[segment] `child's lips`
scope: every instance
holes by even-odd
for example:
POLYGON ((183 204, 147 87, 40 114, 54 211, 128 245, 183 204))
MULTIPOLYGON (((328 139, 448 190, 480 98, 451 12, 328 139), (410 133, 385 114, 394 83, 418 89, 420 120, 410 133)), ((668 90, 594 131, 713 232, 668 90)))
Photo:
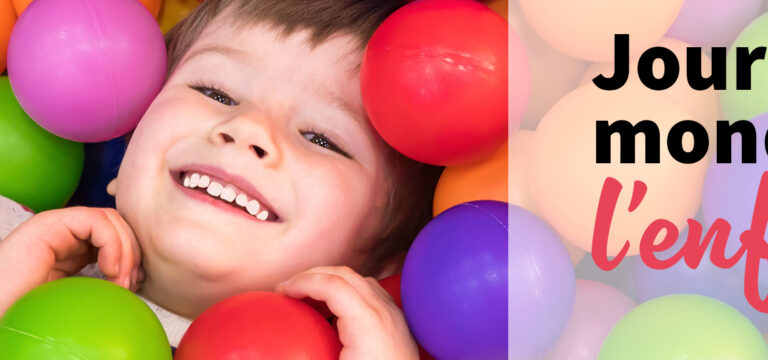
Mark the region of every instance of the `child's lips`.
POLYGON ((219 169, 201 169, 205 166, 192 166, 177 170, 170 171, 170 175, 178 187, 188 195, 196 199, 227 210, 234 211, 242 215, 248 216, 251 220, 255 219, 267 222, 282 222, 281 218, 261 195, 254 190, 250 191, 243 191, 244 187, 254 188, 251 184, 247 183, 243 186, 242 180, 219 169))

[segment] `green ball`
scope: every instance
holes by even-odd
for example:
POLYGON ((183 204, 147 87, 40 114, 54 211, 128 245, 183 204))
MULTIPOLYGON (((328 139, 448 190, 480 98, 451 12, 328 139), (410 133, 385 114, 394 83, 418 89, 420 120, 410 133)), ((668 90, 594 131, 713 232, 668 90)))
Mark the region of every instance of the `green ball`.
POLYGON ((139 359, 143 360, 172 359, 171 348, 159 320, 144 302, 130 291, 101 279, 74 277, 50 282, 35 288, 20 299, 0 319, 0 359, 31 360, 59 359, 64 360, 102 359, 119 360, 139 359))
POLYGON ((84 155, 84 148, 83 144, 59 138, 40 127, 27 115, 17 101, 12 91, 8 77, 1 76, 0 84, 0 140, 0 195, 9 198, 38 212, 64 206, 76 189, 83 169, 84 155))
POLYGON ((723 302, 708 297, 688 294, 662 296, 646 302, 638 306, 623 317, 613 328, 603 343, 598 360, 676 360, 680 359, 701 360, 768 360, 768 347, 763 337, 750 321, 738 311, 723 302))
POLYGON ((752 64, 751 81, 751 90, 738 90, 736 86, 736 47, 748 47, 750 51, 758 47, 765 46, 765 41, 768 37, 768 14, 764 14, 755 20, 741 32, 729 50, 726 62, 726 89, 720 93, 721 108, 724 118, 732 122, 739 120, 750 120, 756 116, 768 111, 768 60, 757 60, 752 64))

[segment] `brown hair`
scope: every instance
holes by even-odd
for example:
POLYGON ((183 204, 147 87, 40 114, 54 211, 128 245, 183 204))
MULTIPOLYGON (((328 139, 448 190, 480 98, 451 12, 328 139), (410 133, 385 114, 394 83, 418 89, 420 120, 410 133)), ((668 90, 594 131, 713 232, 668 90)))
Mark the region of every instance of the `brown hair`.
MULTIPOLYGON (((166 34, 166 43, 168 50, 168 60, 167 77, 171 74, 189 49, 215 17, 223 13, 232 18, 233 26, 246 26, 265 23, 273 27, 285 37, 299 30, 309 30, 311 46, 316 46, 338 32, 350 34, 358 40, 361 52, 376 29, 384 19, 404 4, 406 0, 205 0, 199 7, 166 34)), ((383 262, 406 251, 418 233, 432 217, 433 193, 442 168, 423 164, 407 158, 388 146, 387 162, 391 171, 390 192, 376 240, 370 248, 368 260, 359 270, 363 275, 373 275, 380 270, 383 262)))

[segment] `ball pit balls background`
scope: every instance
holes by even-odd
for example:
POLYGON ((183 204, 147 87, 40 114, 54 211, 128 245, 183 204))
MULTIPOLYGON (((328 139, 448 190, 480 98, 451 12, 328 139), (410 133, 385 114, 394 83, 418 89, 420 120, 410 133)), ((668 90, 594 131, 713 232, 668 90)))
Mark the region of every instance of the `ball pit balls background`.
MULTIPOLYGON (((768 60, 758 59, 751 67, 751 90, 736 90, 736 47, 768 47, 768 0, 415 0, 386 20, 368 43, 360 69, 362 98, 375 130, 393 147, 414 160, 445 167, 434 194, 433 220, 417 235, 401 273, 382 282, 403 310, 423 359, 602 360, 768 360, 768 315, 755 310, 744 297, 744 260, 725 270, 711 264, 709 249, 695 270, 681 261, 664 271, 648 268, 639 257, 639 239, 652 220, 665 219, 679 228, 677 243, 659 255, 664 259, 679 251, 688 236, 687 219, 695 219, 707 228, 720 217, 733 226, 724 252, 734 254, 739 245, 738 235, 749 227, 761 174, 768 169, 768 156, 763 141, 768 127, 768 60), (635 164, 619 163, 619 141, 612 137, 610 164, 596 163, 596 121, 653 121, 661 131, 660 163, 646 163, 644 137, 637 137, 635 164), (607 176, 622 183, 607 242, 607 255, 615 256, 628 240, 627 257, 611 272, 598 268, 591 253, 598 201, 607 176), (757 128, 757 162, 740 163, 742 138, 733 138, 733 164, 714 164, 716 120, 750 120, 757 128), (683 120, 694 120, 706 128, 710 141, 705 158, 689 165, 673 159, 665 142, 672 126, 683 120), (674 85, 662 91, 648 89, 637 73, 643 51, 658 45, 679 60, 679 76, 674 85), (629 78, 623 88, 607 92, 591 82, 597 75, 613 76, 615 34, 629 34, 629 78), (693 58, 704 74, 725 73, 726 89, 693 90, 685 79, 693 58), (645 182, 648 191, 640 204, 629 212, 633 181, 645 182)), ((0 0, 0 191, 0 196, 37 212, 74 205, 113 207, 115 202, 104 190, 116 175, 130 132, 162 85, 166 63, 162 36, 204 0, 0 0), (84 9, 97 8, 110 38, 95 37, 93 20, 84 9), (44 37, 62 26, 79 33, 72 43, 44 37), (123 54, 91 45, 121 40, 123 54), (75 43, 90 53, 68 51, 75 43), (107 82, 110 69, 120 70, 107 82)), ((134 295, 108 283, 90 279, 66 279, 33 289, 0 320, 0 358, 44 359, 67 355, 170 359, 169 347, 154 316, 134 295), (48 339, 59 348, 40 350, 39 341, 19 335, 21 331, 48 339)), ((341 349, 332 327, 311 306, 267 293, 246 293, 221 302, 202 315, 185 337, 175 358, 224 358, 240 351, 289 359, 297 353, 333 359, 341 349)), ((757 284, 763 298, 768 294, 768 261, 757 284)), ((653 76, 660 79, 666 69, 662 60, 651 63, 653 76)), ((682 146, 687 152, 694 147, 693 136, 683 136, 682 146)))

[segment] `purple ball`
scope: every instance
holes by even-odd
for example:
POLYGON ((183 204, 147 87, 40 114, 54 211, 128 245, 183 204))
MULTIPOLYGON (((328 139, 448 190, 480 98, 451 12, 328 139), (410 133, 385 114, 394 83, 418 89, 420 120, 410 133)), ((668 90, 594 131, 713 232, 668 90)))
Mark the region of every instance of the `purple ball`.
POLYGON ((80 142, 102 142, 121 136, 134 128, 162 86, 166 68, 166 52, 162 33, 156 21, 142 3, 136 0, 34 0, 18 19, 9 41, 8 56, 8 73, 13 90, 19 102, 29 116, 45 129, 61 137, 80 142))
POLYGON ((725 47, 730 46, 743 29, 760 14, 764 0, 685 0, 681 10, 676 20, 668 31, 667 36, 698 46, 716 46, 725 47))
POLYGON ((433 356, 440 359, 507 359, 509 354, 514 358, 535 358, 544 354, 553 346, 565 327, 573 305, 575 286, 574 271, 566 250, 550 227, 531 213, 519 207, 496 201, 476 201, 458 205, 440 214, 421 231, 408 253, 403 267, 401 288, 404 313, 415 338, 433 356))

